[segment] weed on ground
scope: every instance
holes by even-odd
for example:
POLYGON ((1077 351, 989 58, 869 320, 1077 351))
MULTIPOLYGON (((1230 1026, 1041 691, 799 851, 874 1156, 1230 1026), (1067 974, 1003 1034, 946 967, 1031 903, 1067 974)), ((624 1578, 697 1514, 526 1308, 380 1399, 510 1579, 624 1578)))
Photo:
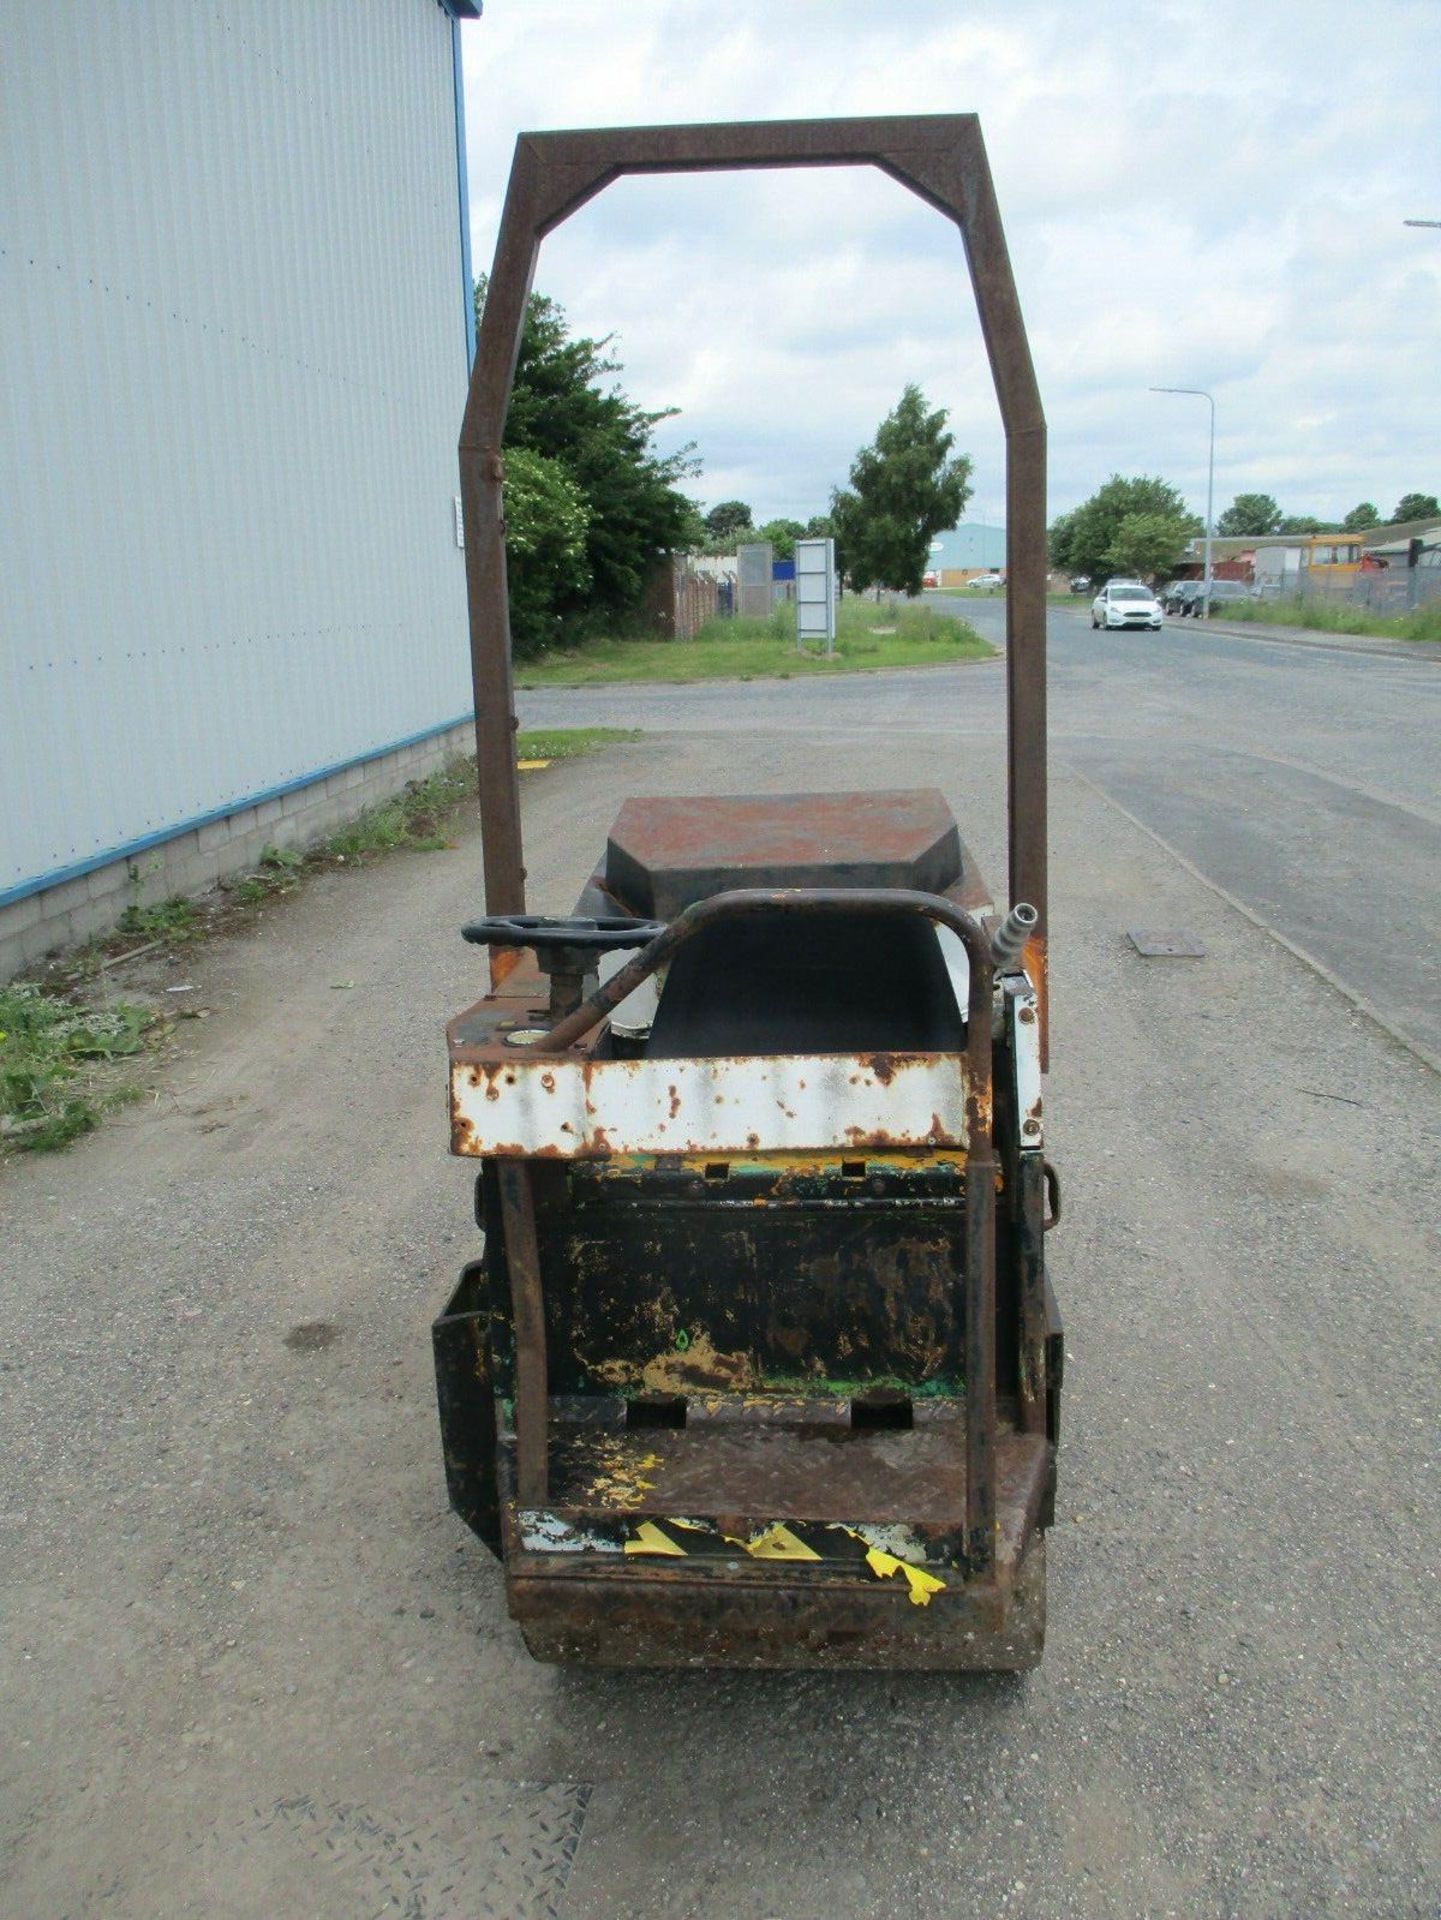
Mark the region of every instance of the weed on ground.
POLYGON ((139 1097, 140 1090, 115 1073, 116 1064, 141 1053, 163 1023, 146 1009, 121 1002, 102 1008, 81 1005, 29 982, 0 987, 0 1151, 54 1151, 93 1129, 105 1112, 139 1097))
POLYGON ((174 896, 166 901, 145 907, 133 904, 125 910, 117 924, 117 933, 127 940, 164 941, 176 944, 194 937, 203 929, 203 916, 193 900, 180 896, 174 896))
POLYGON ((453 835, 445 830, 448 819, 475 791, 474 758, 458 758, 425 779, 410 782, 398 796, 367 809, 332 835, 308 856, 312 861, 362 862, 375 855, 403 847, 415 851, 438 851, 454 846, 453 835))

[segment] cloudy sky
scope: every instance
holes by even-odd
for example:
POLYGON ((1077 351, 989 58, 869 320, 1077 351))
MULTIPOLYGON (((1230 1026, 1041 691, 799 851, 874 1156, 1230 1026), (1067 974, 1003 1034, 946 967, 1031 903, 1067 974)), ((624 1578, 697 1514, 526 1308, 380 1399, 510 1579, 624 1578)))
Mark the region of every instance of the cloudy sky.
MULTIPOLYGON (((1148 393, 1155 384, 1210 388, 1217 402, 1216 511, 1241 490, 1271 491, 1286 511, 1335 516, 1368 498, 1387 516, 1403 491, 1441 489, 1441 231, 1403 227, 1404 217, 1441 218, 1441 22, 1436 0, 1378 0, 1363 9, 1326 0, 1068 0, 486 0, 484 19, 463 29, 473 240, 476 269, 489 265, 515 134, 529 128, 974 110, 981 118, 1050 428, 1052 516, 1084 499, 1109 473, 1160 473, 1205 507, 1206 403, 1148 393)), ((702 502, 741 497, 764 518, 817 512, 909 379, 949 412, 959 445, 976 463, 970 519, 1002 519, 1003 442, 955 228, 887 178, 860 171, 628 180, 615 184, 544 243, 536 285, 561 300, 578 332, 618 334, 624 386, 641 403, 682 409, 667 445, 694 439, 703 458, 702 502)))

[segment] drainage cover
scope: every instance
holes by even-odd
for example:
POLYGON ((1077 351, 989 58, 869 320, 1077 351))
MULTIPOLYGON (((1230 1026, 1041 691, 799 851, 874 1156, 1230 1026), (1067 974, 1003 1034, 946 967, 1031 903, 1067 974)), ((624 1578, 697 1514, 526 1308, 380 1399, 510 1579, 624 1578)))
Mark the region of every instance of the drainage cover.
POLYGON ((1206 949, 1200 939, 1188 930, 1127 929, 1127 936, 1138 954, 1144 957, 1205 957, 1206 949))

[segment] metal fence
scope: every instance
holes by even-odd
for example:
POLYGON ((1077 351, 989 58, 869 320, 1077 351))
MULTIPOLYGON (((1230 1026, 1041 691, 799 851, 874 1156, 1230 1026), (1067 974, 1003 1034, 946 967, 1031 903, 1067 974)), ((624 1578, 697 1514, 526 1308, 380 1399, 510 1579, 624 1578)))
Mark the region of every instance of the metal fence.
POLYGON ((1422 564, 1414 568, 1394 567, 1376 571, 1367 570, 1351 576, 1331 577, 1310 571, 1259 580, 1254 588, 1258 597, 1268 600, 1297 600, 1340 607, 1356 607, 1381 615, 1394 615, 1441 602, 1441 564, 1422 564))
POLYGON ((708 621, 718 617, 731 617, 735 611, 735 584, 730 578, 697 570, 688 559, 675 562, 673 574, 673 638, 691 640, 708 621))

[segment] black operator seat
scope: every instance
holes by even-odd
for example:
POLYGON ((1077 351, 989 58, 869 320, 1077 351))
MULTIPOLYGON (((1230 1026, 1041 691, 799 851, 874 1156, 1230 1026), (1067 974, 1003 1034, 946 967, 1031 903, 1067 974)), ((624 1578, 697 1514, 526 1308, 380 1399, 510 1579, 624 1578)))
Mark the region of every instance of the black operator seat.
POLYGON ((652 1058, 814 1053, 961 1051, 965 1026, 933 924, 912 913, 864 915, 838 912, 813 915, 760 914, 707 927, 678 950, 664 983, 646 1052, 652 1058))

